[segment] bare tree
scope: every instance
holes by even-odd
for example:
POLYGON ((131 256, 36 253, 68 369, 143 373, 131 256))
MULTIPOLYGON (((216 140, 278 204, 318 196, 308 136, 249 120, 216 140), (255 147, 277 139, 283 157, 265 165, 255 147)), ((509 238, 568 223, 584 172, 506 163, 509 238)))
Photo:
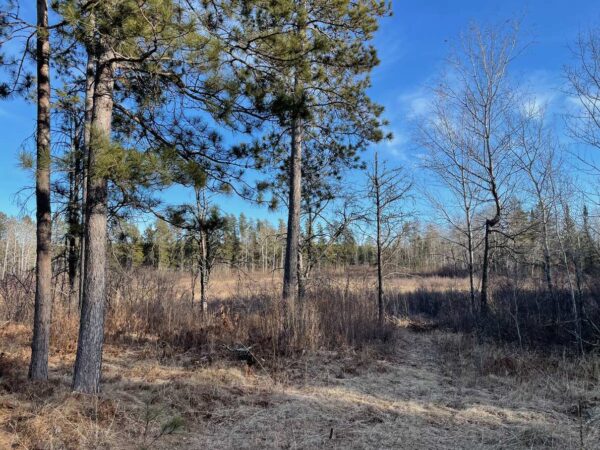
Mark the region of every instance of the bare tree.
POLYGON ((476 289, 475 284, 475 252, 478 246, 475 235, 477 226, 475 219, 477 213, 481 205, 481 188, 472 175, 475 170, 475 165, 469 154, 467 140, 463 133, 464 129, 461 121, 455 121, 451 111, 452 104, 448 104, 444 89, 434 90, 434 98, 432 111, 418 128, 417 139, 420 145, 428 150, 428 157, 424 162, 424 166, 433 172, 450 194, 452 200, 433 194, 429 195, 431 202, 442 215, 444 219, 463 238, 451 241, 463 248, 466 254, 466 262, 469 278, 471 312, 474 313, 476 289), (456 208, 461 212, 456 215, 456 208))
POLYGON ((367 191, 371 212, 366 217, 366 222, 375 228, 377 279, 378 305, 378 317, 379 327, 383 326, 385 309, 384 290, 384 271, 386 263, 386 256, 398 246, 403 228, 403 224, 408 216, 408 212, 405 203, 413 186, 412 182, 400 167, 396 168, 388 168, 385 163, 380 165, 376 151, 372 167, 367 172, 367 191))
POLYGON ((556 197, 552 188, 552 184, 560 165, 556 151, 558 144, 555 137, 545 124, 545 110, 540 108, 534 101, 525 105, 518 120, 517 142, 513 150, 516 164, 525 176, 528 185, 524 190, 534 199, 539 220, 543 258, 543 267, 547 290, 552 295, 554 288, 552 269, 550 241, 551 212, 555 205, 556 197))
POLYGON ((300 245, 300 251, 298 287, 299 297, 304 297, 307 286, 310 282, 313 269, 317 266, 327 253, 351 227, 355 223, 361 219, 363 215, 361 206, 356 193, 346 192, 342 183, 332 180, 326 185, 315 186, 311 181, 313 177, 320 178, 321 182, 325 183, 324 177, 320 177, 318 173, 309 173, 304 184, 303 207, 304 231, 300 245))
POLYGON ((462 35, 460 48, 450 57, 450 73, 442 79, 437 89, 436 94, 453 129, 461 131, 456 134, 457 142, 453 144, 462 150, 470 162, 463 167, 470 181, 478 188, 481 198, 477 199, 488 211, 484 220, 484 231, 481 276, 480 309, 482 316, 486 316, 489 299, 489 274, 492 244, 490 235, 500 232, 499 228, 512 187, 510 181, 515 171, 511 149, 513 142, 514 126, 510 117, 519 103, 518 92, 510 82, 508 70, 518 51, 517 45, 518 25, 512 22, 509 28, 472 26, 468 34, 462 35))
POLYGON ((569 86, 569 92, 577 102, 577 106, 567 117, 567 128, 573 138, 586 144, 600 149, 600 27, 590 29, 586 32, 579 35, 573 50, 575 61, 574 65, 567 67, 565 71, 569 86))
POLYGON ((34 224, 28 216, 20 218, 7 217, 0 226, 2 229, 2 238, 4 241, 0 250, 2 253, 2 268, 0 274, 0 279, 4 280, 10 275, 15 275, 20 277, 35 269, 35 261, 31 256, 32 250, 35 245, 36 224, 34 224))
POLYGON ((46 0, 37 0, 37 48, 36 52, 37 68, 37 123, 36 144, 37 148, 36 179, 36 234, 37 238, 36 261, 36 288, 31 360, 29 370, 29 378, 36 380, 46 380, 48 376, 48 356, 50 332, 52 301, 52 228, 50 186, 50 167, 51 163, 50 130, 50 49, 48 21, 48 8, 46 0))
MULTIPOLYGON (((583 354, 584 350, 582 331, 583 323, 582 268, 582 256, 581 241, 576 224, 572 217, 572 210, 570 205, 574 203, 576 196, 574 187, 570 181, 565 178, 551 178, 551 185, 553 193, 557 200, 555 205, 556 213, 554 214, 556 223, 555 231, 561 257, 566 275, 566 279, 571 299, 572 314, 574 327, 573 334, 576 340, 578 351, 583 354), (559 224, 561 219, 563 223, 559 224)), ((560 309, 557 313, 558 320, 560 320, 560 309)))

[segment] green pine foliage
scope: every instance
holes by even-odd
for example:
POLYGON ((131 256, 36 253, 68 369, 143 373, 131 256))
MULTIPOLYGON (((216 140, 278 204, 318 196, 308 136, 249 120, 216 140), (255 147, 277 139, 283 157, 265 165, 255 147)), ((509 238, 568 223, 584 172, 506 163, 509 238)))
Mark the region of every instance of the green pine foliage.
POLYGON ((326 190, 326 179, 340 179, 343 168, 360 166, 358 152, 372 142, 378 142, 385 137, 382 128, 385 124, 381 117, 382 107, 372 102, 367 93, 370 83, 369 73, 378 63, 376 52, 370 41, 378 26, 378 20, 391 12, 386 2, 370 1, 353 2, 312 0, 302 2, 285 0, 281 1, 254 1, 232 2, 237 8, 237 26, 232 31, 236 45, 230 51, 242 62, 235 65, 238 76, 243 83, 245 96, 263 122, 263 135, 252 144, 259 164, 277 168, 278 172, 271 184, 272 188, 285 191, 287 182, 290 128, 298 121, 302 123, 304 152, 303 175, 309 178, 311 171, 319 170, 322 184, 311 186, 312 191, 326 190))

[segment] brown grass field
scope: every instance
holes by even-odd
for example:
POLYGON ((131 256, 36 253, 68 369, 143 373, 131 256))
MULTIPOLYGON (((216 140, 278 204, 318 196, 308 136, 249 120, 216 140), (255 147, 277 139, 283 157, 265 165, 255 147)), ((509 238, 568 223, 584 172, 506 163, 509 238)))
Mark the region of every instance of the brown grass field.
MULTIPOLYGON (((182 348, 161 334, 154 335, 127 328, 116 331, 120 322, 134 322, 132 317, 108 317, 103 370, 103 392, 98 396, 73 395, 70 390, 77 324, 58 308, 54 320, 50 382, 36 385, 26 381, 30 331, 27 325, 7 322, 0 325, 0 449, 121 449, 358 448, 449 449, 460 448, 519 449, 523 448, 600 449, 600 357, 592 354, 584 359, 574 359, 562 353, 548 354, 477 342, 473 337, 435 329, 417 319, 388 321, 394 337, 358 346, 307 345, 307 349, 270 356, 267 343, 256 348, 258 363, 250 366, 236 358, 224 345, 251 344, 252 325, 242 334, 240 325, 219 307, 209 323, 198 327, 208 334, 229 326, 237 329, 182 348)), ((245 298, 279 288, 270 276, 217 278, 211 288, 215 304, 236 296, 245 298)), ((389 289, 410 291, 422 287, 439 291, 465 288, 464 280, 399 278, 389 285, 389 289)), ((366 284, 347 287, 359 295, 366 284)), ((351 282, 340 277, 341 286, 351 282)))

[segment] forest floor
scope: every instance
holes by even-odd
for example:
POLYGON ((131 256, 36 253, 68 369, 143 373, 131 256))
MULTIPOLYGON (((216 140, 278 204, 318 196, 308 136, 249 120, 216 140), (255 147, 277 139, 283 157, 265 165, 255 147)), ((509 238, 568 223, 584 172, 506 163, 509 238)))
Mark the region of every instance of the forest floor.
POLYGON ((600 449, 600 361, 596 358, 580 362, 476 344, 471 338, 434 330, 424 331, 401 322, 393 345, 372 346, 359 351, 322 352, 249 368, 240 361, 208 355, 176 354, 152 342, 105 346, 103 393, 97 397, 71 394, 70 387, 73 352, 51 356, 50 382, 33 384, 26 381, 29 331, 26 326, 7 323, 0 327, 0 449, 175 448, 191 449, 286 448, 398 448, 417 449, 484 448, 507 449, 515 448, 600 449))

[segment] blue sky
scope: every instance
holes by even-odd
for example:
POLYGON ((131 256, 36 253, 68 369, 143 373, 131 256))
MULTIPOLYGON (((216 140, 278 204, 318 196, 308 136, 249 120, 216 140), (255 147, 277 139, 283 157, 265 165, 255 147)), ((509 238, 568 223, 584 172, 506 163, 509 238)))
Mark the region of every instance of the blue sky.
POLYGON ((543 101, 550 101, 550 110, 558 112, 565 97, 560 93, 563 82, 563 66, 571 61, 570 47, 580 31, 595 23, 600 23, 600 2, 595 0, 507 0, 503 1, 487 0, 476 1, 472 0, 399 0, 394 3, 394 18, 383 21, 376 42, 381 62, 374 74, 372 96, 386 106, 386 113, 395 136, 394 142, 387 146, 390 156, 410 159, 415 150, 410 144, 410 122, 424 107, 427 101, 427 89, 444 66, 444 62, 459 34, 468 28, 471 22, 498 24, 514 18, 521 18, 521 43, 531 43, 523 54, 515 61, 513 73, 525 86, 543 101))
MULTIPOLYGON (((403 165, 414 172, 418 180, 417 157, 419 149, 410 144, 410 124, 427 103, 427 87, 443 67, 444 61, 459 33, 467 28, 471 21, 497 24, 516 17, 522 18, 522 41, 533 43, 515 64, 516 74, 529 89, 543 100, 549 102, 550 110, 560 113, 562 103, 567 101, 561 91, 563 65, 569 62, 571 57, 569 47, 580 31, 595 23, 600 24, 600 0, 396 0, 393 4, 394 16, 383 20, 375 41, 381 62, 373 74, 372 97, 386 107, 386 117, 395 136, 394 140, 379 146, 379 153, 392 164, 403 165)), ((35 124, 35 106, 20 100, 0 101, 0 211, 15 214, 19 211, 15 196, 24 186, 32 185, 31 175, 18 168, 18 154, 23 145, 32 134, 35 124)), ((277 219, 282 213, 270 213, 264 208, 258 208, 234 197, 227 197, 222 203, 223 210, 237 214, 243 211, 250 217, 277 219)), ((185 201, 188 196, 179 189, 169 193, 169 201, 185 201)))

